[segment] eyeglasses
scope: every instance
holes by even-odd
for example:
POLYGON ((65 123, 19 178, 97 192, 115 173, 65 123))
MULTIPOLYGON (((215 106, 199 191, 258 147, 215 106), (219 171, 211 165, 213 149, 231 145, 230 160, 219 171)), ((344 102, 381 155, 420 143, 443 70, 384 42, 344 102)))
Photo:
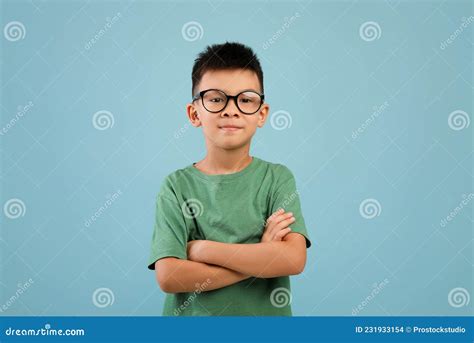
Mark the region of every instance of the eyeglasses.
POLYGON ((222 91, 217 89, 208 89, 200 92, 192 98, 193 102, 201 98, 203 107, 208 111, 212 113, 216 113, 225 109, 228 103, 229 99, 233 99, 236 106, 243 114, 250 115, 256 113, 261 107, 264 101, 264 94, 260 94, 256 92, 247 90, 241 92, 236 95, 232 96, 226 94, 222 91))

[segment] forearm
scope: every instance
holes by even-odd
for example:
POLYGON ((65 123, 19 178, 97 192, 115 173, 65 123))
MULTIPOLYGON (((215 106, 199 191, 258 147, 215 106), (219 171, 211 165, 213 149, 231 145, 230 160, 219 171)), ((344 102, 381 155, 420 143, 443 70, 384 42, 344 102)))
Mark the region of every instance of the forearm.
POLYGON ((210 241, 205 241, 198 254, 192 259, 196 261, 217 265, 237 271, 244 274, 256 277, 268 278, 289 275, 299 274, 304 267, 306 257, 305 252, 298 251, 298 248, 293 243, 285 241, 275 241, 262 243, 248 244, 232 244, 210 241))
POLYGON ((174 258, 167 258, 156 262, 157 278, 162 290, 168 293, 192 292, 198 290, 203 292, 217 289, 228 286, 246 279, 251 276, 223 267, 199 262, 174 258))

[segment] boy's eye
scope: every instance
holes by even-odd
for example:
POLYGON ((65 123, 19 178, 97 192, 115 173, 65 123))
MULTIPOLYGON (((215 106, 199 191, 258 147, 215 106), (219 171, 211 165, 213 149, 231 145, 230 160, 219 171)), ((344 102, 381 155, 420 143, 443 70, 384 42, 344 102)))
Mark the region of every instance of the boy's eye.
POLYGON ((256 100, 255 99, 251 98, 242 98, 241 97, 240 102, 245 103, 252 103, 256 100))
POLYGON ((210 99, 209 100, 209 101, 217 103, 222 102, 225 100, 222 98, 212 98, 210 99))

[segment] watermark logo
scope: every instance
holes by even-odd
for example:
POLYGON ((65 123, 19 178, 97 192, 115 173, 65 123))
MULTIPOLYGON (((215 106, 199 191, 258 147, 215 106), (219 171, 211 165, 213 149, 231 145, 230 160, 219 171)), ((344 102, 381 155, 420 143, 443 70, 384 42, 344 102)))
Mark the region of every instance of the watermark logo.
POLYGON ((377 200, 372 198, 369 198, 362 201, 359 207, 359 211, 362 217, 366 218, 367 219, 372 219, 381 214, 382 209, 380 204, 377 200))
POLYGON ((2 136, 6 134, 10 129, 14 127, 19 120, 31 109, 34 105, 32 101, 29 101, 27 105, 24 106, 20 105, 17 108, 17 112, 13 118, 0 130, 0 136, 2 136))
POLYGON ((186 41, 191 42, 202 39, 204 32, 202 25, 199 22, 195 21, 191 21, 184 24, 181 31, 182 32, 182 36, 186 41))
POLYGON ((352 132, 352 139, 355 140, 369 127, 373 124, 378 117, 389 107, 389 104, 386 100, 382 105, 373 107, 373 112, 356 130, 352 132))
POLYGON ((106 32, 110 30, 114 24, 122 18, 122 14, 118 11, 112 18, 108 17, 106 18, 106 22, 103 26, 84 46, 85 50, 90 50, 106 33, 106 32))
POLYGON ((457 37, 461 35, 468 26, 469 25, 474 21, 474 16, 469 16, 468 18, 464 17, 461 20, 462 22, 456 30, 451 34, 449 38, 444 41, 440 43, 440 49, 443 50, 447 48, 447 46, 454 42, 457 38, 457 37))
POLYGON ((190 126, 189 122, 186 122, 183 126, 176 131, 174 133, 174 138, 177 139, 178 139, 182 138, 190 126))
POLYGON ((107 209, 110 208, 113 203, 122 195, 122 191, 119 189, 111 195, 106 196, 107 200, 96 210, 94 214, 87 219, 84 223, 85 228, 89 228, 94 222, 98 220, 107 209))
POLYGON ((114 294, 111 289, 107 288, 98 288, 93 292, 92 299, 94 305, 99 308, 105 308, 105 307, 113 305, 115 299, 114 294))
POLYGON ((174 315, 177 316, 181 314, 186 308, 190 306, 200 293, 201 293, 212 283, 211 279, 207 278, 203 283, 196 283, 194 292, 189 295, 182 304, 174 309, 174 315))
POLYGON ((202 215, 204 210, 203 205, 198 199, 191 198, 183 202, 181 207, 183 214, 186 218, 191 219, 196 218, 202 215))
POLYGON ((26 31, 25 27, 21 22, 17 21, 12 21, 8 23, 7 23, 4 28, 4 37, 9 41, 13 42, 24 39, 26 35, 26 31))
POLYGON ((356 307, 352 309, 352 314, 353 316, 357 315, 367 307, 384 288, 389 284, 389 280, 386 278, 381 282, 376 282, 372 285, 372 289, 371 291, 356 307))
POLYGON ((474 193, 469 193, 468 195, 464 194, 462 196, 463 200, 444 218, 440 221, 440 226, 444 228, 448 223, 449 222, 453 220, 469 203, 474 197, 474 193))
POLYGON ((270 295, 270 301, 273 306, 279 308, 281 308, 291 304, 292 298, 290 290, 284 287, 278 287, 273 290, 270 295))
POLYGON ((271 115, 270 122, 273 129, 278 130, 283 130, 291 127, 292 123, 292 118, 289 112, 282 110, 278 110, 271 115))
POLYGON ((22 283, 18 283, 18 287, 15 293, 1 306, 0 307, 0 313, 8 310, 19 298, 22 294, 26 292, 26 291, 34 282, 32 278, 29 278, 26 282, 22 283))
POLYGON ((114 118, 113 114, 109 111, 104 110, 100 110, 93 115, 92 122, 94 127, 98 130, 106 130, 113 127, 114 125, 114 118))
POLYGON ((377 22, 371 21, 369 21, 362 24, 359 29, 359 34, 360 36, 363 40, 368 42, 376 40, 380 38, 382 33, 381 30, 380 26, 377 22))
POLYGON ((295 12, 295 14, 289 17, 284 17, 284 22, 280 28, 268 39, 263 43, 263 49, 265 50, 267 49, 277 41, 290 27, 296 19, 301 17, 300 13, 299 12, 295 12))
POLYGON ((468 291, 464 288, 460 287, 456 287, 451 290, 448 295, 448 303, 453 307, 458 308, 469 305, 470 300, 470 295, 468 291))
POLYGON ((448 124, 451 129, 457 131, 467 128, 470 124, 470 118, 468 114, 464 111, 460 110, 456 110, 452 112, 451 112, 448 118, 448 124))
POLYGON ((11 219, 17 219, 17 218, 25 216, 26 211, 26 207, 24 202, 21 199, 13 198, 7 201, 4 205, 4 212, 5 216, 11 219))

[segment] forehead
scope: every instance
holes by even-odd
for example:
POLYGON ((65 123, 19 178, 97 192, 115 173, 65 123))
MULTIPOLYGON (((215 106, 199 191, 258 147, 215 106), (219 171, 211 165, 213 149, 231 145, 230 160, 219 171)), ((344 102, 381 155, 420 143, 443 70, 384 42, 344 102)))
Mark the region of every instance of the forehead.
POLYGON ((198 87, 198 90, 202 90, 214 88, 222 90, 226 93, 230 94, 234 94, 244 90, 250 89, 259 92, 262 90, 256 73, 250 70, 242 69, 226 69, 224 70, 212 70, 206 71, 203 75, 198 87))

